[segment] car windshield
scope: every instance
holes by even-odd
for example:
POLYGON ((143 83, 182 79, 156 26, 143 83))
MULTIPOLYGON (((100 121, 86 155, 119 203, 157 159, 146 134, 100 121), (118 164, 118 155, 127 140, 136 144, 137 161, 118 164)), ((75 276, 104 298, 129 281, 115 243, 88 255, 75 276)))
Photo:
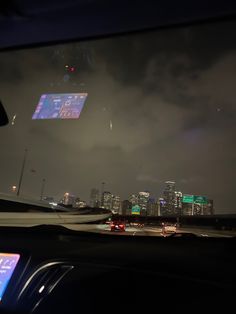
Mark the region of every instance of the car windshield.
POLYGON ((231 20, 163 29, 99 39, 41 47, 2 51, 0 61, 0 98, 9 118, 9 125, 0 128, 1 145, 0 162, 1 167, 0 186, 0 224, 16 225, 61 224, 82 230, 111 233, 109 222, 113 221, 126 223, 125 234, 162 235, 166 226, 177 226, 175 232, 189 232, 210 235, 228 236, 236 234, 234 194, 235 188, 235 153, 236 43, 235 39, 236 21, 231 20))

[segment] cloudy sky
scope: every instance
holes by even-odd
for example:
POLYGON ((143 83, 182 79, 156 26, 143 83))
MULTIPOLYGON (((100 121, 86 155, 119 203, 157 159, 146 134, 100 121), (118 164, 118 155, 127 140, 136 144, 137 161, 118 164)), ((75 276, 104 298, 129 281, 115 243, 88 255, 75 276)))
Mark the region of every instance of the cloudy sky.
POLYGON ((59 198, 65 192, 70 192, 88 201, 91 188, 101 188, 101 183, 105 182, 105 189, 126 199, 130 194, 149 189, 154 198, 160 196, 166 180, 176 180, 176 189, 188 194, 205 195, 214 200, 216 213, 236 213, 235 200, 235 181, 236 53, 236 43, 235 38, 236 22, 229 21, 182 28, 165 30, 87 42, 1 53, 0 64, 0 97, 8 113, 10 120, 16 115, 15 123, 0 129, 1 148, 0 161, 1 172, 0 179, 0 192, 9 193, 13 184, 17 186, 25 147, 28 153, 21 194, 27 197, 39 200, 42 178, 46 179, 45 194, 59 198), (88 92, 88 97, 79 120, 32 120, 32 115, 41 95, 45 93, 67 93, 70 92, 88 92), (75 71, 69 74, 64 65, 74 66, 75 71))

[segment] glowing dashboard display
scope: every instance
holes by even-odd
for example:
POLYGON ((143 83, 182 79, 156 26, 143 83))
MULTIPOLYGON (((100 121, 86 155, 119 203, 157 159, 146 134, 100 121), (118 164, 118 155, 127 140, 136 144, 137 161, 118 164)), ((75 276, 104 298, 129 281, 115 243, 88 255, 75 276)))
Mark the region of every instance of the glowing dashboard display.
POLYGON ((77 119, 79 118, 84 105, 86 99, 88 95, 87 93, 73 93, 69 94, 45 94, 41 95, 39 102, 34 113, 32 117, 33 121, 35 119, 77 119))
POLYGON ((0 301, 1 301, 8 284, 8 283, 11 278, 15 268, 20 258, 20 255, 18 254, 6 253, 0 253, 0 301))

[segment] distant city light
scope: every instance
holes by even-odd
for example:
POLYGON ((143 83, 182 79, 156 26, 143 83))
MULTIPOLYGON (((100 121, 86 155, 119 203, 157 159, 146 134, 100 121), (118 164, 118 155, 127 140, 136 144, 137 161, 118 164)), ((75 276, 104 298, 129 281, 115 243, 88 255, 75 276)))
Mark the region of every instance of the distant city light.
POLYGON ((57 206, 58 204, 55 202, 49 202, 49 204, 53 206, 57 206))

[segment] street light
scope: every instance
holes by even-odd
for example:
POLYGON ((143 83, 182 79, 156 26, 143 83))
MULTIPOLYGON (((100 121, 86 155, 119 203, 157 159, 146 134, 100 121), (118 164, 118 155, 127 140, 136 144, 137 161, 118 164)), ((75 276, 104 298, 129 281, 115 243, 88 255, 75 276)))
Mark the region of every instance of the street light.
POLYGON ((19 196, 22 182, 24 172, 26 160, 28 151, 26 148, 25 151, 23 161, 20 175, 18 187, 17 194, 17 196, 19 196))
POLYGON ((44 192, 46 179, 44 178, 43 177, 41 189, 40 200, 42 201, 43 200, 43 196, 44 192))
POLYGON ((14 192, 15 193, 17 188, 16 185, 13 185, 12 188, 12 192, 14 192))

